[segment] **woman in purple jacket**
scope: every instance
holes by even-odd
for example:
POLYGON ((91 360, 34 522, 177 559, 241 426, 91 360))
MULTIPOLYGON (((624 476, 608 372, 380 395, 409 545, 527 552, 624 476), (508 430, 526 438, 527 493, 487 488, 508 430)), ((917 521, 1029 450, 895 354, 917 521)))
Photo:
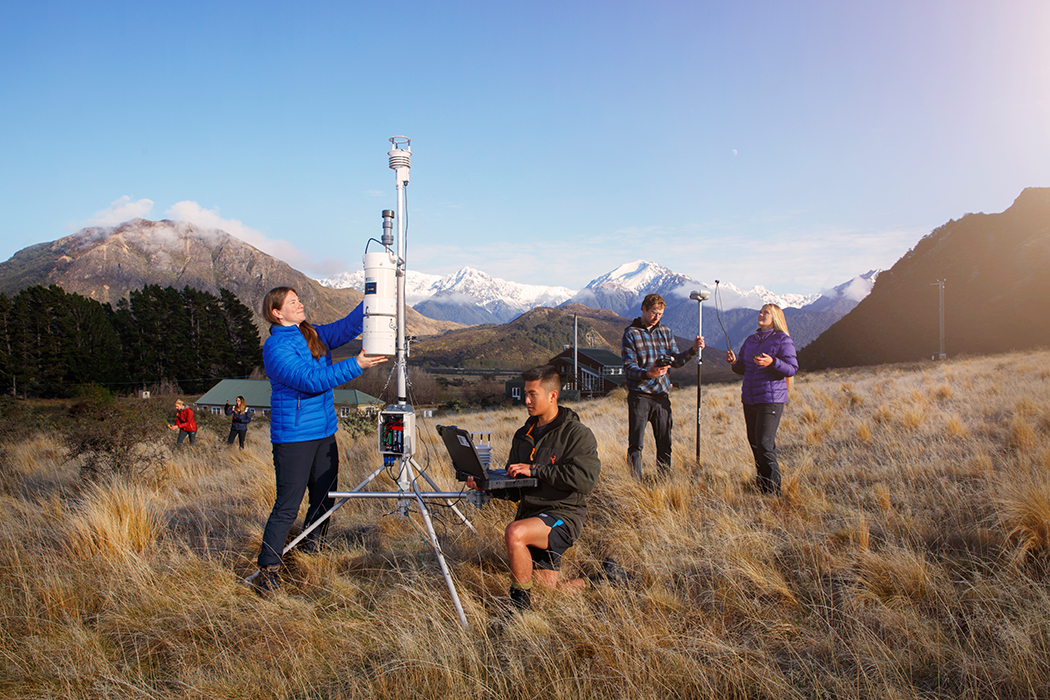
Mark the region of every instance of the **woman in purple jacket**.
POLYGON ((762 493, 780 495, 781 479, 776 455, 775 436, 787 399, 791 381, 798 368, 795 347, 789 334, 782 308, 774 304, 765 304, 758 314, 758 330, 743 342, 738 356, 731 350, 727 350, 726 359, 735 373, 743 375, 742 400, 748 440, 753 453, 757 471, 756 484, 762 493))

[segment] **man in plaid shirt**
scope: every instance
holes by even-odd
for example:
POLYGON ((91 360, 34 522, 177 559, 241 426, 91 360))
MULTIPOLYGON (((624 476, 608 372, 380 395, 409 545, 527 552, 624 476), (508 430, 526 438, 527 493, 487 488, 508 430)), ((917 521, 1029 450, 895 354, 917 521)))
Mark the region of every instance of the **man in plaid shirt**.
POLYGON ((637 318, 625 329, 622 340, 622 357, 628 392, 629 424, 629 441, 628 452, 636 478, 642 481, 642 449, 646 425, 651 423, 656 444, 658 470, 663 477, 670 473, 672 419, 669 395, 670 381, 667 374, 670 367, 681 367, 705 347, 704 339, 698 335, 690 348, 682 353, 678 353, 671 329, 659 323, 667 306, 659 294, 648 294, 643 300, 641 317, 637 318))

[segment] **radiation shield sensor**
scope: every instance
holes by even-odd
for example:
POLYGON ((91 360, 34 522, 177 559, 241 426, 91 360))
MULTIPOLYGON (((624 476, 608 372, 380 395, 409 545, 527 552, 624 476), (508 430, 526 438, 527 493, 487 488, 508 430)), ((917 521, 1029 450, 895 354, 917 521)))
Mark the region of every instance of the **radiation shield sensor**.
POLYGON ((397 284, 396 280, 397 266, 396 255, 388 248, 378 252, 365 253, 363 257, 364 275, 363 329, 362 334, 364 352, 369 355, 381 355, 390 357, 396 355, 397 335, 397 284))

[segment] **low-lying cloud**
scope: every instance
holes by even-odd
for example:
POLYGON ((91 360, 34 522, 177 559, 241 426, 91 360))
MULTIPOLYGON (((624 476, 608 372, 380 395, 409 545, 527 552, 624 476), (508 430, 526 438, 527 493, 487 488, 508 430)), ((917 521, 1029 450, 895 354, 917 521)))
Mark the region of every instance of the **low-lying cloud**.
POLYGON ((85 223, 85 227, 106 226, 115 226, 127 221, 138 218, 147 218, 154 207, 154 201, 145 198, 132 201, 130 196, 125 195, 117 199, 104 209, 97 212, 85 223))
MULTIPOLYGON (((205 231, 214 230, 223 231, 260 250, 287 263, 297 270, 320 276, 333 275, 346 269, 343 261, 332 257, 317 260, 287 241, 269 237, 239 220, 223 217, 218 207, 208 209, 193 201, 185 200, 170 206, 164 214, 164 218, 192 224, 205 231)), ((113 227, 137 218, 149 219, 155 205, 153 201, 145 198, 134 201, 126 195, 117 199, 104 209, 97 212, 85 223, 84 227, 113 227)))
POLYGON ((345 269, 345 265, 341 261, 331 257, 318 261, 285 240, 272 238, 236 219, 228 219, 221 216, 218 207, 207 209, 200 206, 196 201, 180 201, 168 209, 165 215, 174 220, 189 222, 201 228, 219 229, 266 253, 287 263, 297 270, 306 271, 323 276, 337 273, 345 269))

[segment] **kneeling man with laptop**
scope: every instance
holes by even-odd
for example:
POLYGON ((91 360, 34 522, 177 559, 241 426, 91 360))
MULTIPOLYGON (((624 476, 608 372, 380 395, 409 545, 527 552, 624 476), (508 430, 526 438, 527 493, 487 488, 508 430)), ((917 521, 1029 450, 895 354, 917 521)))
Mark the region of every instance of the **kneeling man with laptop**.
MULTIPOLYGON (((586 516, 586 495, 592 491, 598 479, 601 467, 595 438, 573 410, 557 405, 562 382, 557 369, 550 364, 525 371, 525 402, 529 417, 513 438, 506 470, 507 479, 529 479, 521 484, 481 482, 471 476, 466 479, 470 488, 489 491, 493 497, 519 502, 515 519, 505 529, 505 538, 512 579, 509 597, 518 609, 531 607, 531 592, 534 577, 542 586, 555 587, 558 583, 560 561, 563 554, 579 538, 586 516)), ((586 587, 586 580, 578 578, 562 581, 562 588, 578 591, 586 587)))

